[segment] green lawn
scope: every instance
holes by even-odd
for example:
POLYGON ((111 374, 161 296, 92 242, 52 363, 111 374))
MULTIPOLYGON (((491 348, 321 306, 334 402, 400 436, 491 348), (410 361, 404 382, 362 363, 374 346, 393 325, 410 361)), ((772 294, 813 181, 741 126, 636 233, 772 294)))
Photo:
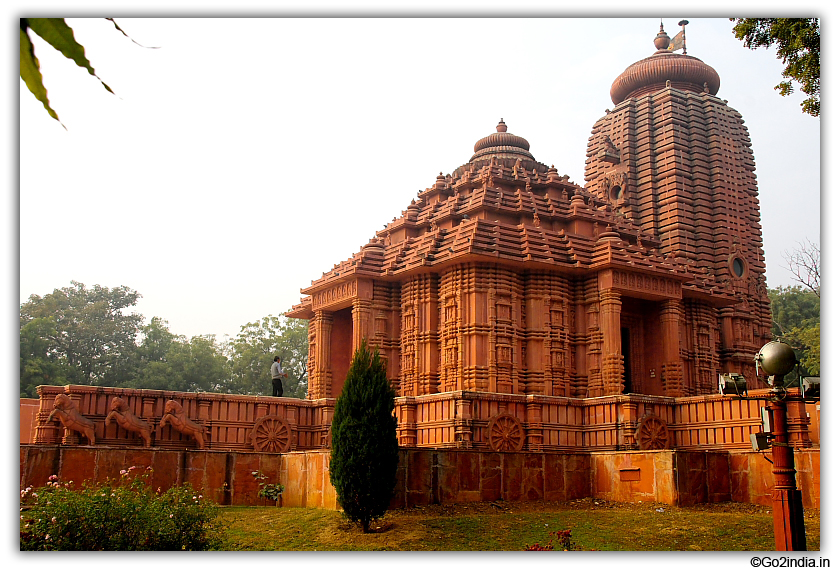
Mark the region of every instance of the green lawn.
MULTIPOLYGON (((774 549, 772 518, 769 507, 731 503, 683 508, 650 504, 624 504, 587 499, 566 503, 487 503, 422 507, 388 512, 384 519, 373 525, 374 532, 367 534, 348 522, 337 512, 315 509, 244 507, 225 507, 221 517, 228 526, 229 550, 401 550, 480 551, 491 550, 520 551, 535 543, 548 544, 550 532, 571 528, 573 541, 581 550, 682 550, 765 551, 774 549)), ((810 510, 805 514, 809 550, 819 550, 820 521, 819 511, 810 510)))

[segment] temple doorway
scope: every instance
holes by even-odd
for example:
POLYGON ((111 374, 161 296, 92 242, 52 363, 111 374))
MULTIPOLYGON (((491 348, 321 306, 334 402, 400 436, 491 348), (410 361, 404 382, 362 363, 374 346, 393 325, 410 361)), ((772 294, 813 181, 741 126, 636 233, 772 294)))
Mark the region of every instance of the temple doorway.
POLYGON ((333 323, 330 338, 330 354, 332 378, 331 397, 337 398, 340 394, 343 387, 353 354, 353 332, 352 309, 348 308, 335 311, 333 315, 333 323))

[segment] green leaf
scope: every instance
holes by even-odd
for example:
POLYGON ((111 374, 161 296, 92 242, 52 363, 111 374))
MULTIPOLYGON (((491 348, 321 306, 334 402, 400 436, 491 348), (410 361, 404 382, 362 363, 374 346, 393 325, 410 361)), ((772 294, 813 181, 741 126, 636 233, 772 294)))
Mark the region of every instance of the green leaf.
POLYGON ((66 23, 63 18, 28 18, 27 22, 29 27, 37 34, 67 58, 72 60, 79 66, 85 69, 100 81, 107 91, 113 93, 112 89, 97 76, 94 69, 86 57, 84 47, 76 41, 73 31, 66 23))
POLYGON ((35 56, 32 44, 26 32, 26 24, 25 20, 21 20, 20 39, 20 76, 21 78, 38 101, 42 102, 46 110, 55 120, 60 121, 55 111, 51 108, 41 74, 38 60, 35 56))

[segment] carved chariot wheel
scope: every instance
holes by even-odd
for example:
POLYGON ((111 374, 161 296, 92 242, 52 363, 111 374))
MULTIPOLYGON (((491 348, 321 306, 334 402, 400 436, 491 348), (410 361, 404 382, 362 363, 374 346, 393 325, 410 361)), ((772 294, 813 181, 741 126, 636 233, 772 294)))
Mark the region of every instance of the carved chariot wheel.
POLYGON ((292 442, 292 428, 286 420, 276 415, 269 415, 260 418, 256 421, 251 434, 255 451, 275 453, 284 453, 290 450, 292 442))
POLYGON ((635 436, 636 441, 640 450, 650 450, 667 449, 669 446, 669 431, 665 422, 657 416, 652 414, 647 414, 639 420, 635 436))
POLYGON ((520 420, 511 414, 504 413, 496 416, 489 422, 487 430, 487 440, 490 448, 494 451, 521 451, 525 442, 525 431, 520 420))

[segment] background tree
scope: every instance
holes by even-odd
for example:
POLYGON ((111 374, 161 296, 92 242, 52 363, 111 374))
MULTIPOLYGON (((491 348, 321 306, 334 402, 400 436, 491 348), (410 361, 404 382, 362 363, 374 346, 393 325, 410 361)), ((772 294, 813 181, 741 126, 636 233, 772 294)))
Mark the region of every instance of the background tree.
MULTIPOLYGON (((798 285, 796 286, 780 286, 769 291, 773 321, 772 333, 774 337, 790 344, 803 367, 803 375, 819 375, 820 367, 820 298, 813 292, 798 285)), ((795 370, 785 377, 785 382, 789 384, 797 382, 795 370)))
POLYGON ((55 323, 47 318, 36 318, 20 325, 20 398, 38 398, 36 390, 38 385, 63 385, 67 383, 66 379, 68 371, 64 363, 53 349, 48 339, 56 336, 55 323))
POLYGON ((190 339, 173 333, 164 319, 154 316, 146 326, 142 315, 131 311, 140 297, 139 293, 123 286, 111 289, 97 285, 90 288, 73 280, 72 286, 58 289, 45 296, 31 295, 28 301, 20 305, 20 397, 37 397, 36 386, 42 385, 89 384, 131 388, 251 394, 271 394, 269 369, 275 355, 281 356, 281 364, 290 376, 284 380, 285 396, 305 398, 307 390, 308 322, 269 315, 260 321, 244 325, 235 340, 219 343, 213 335, 198 335, 190 339))
POLYGON ((785 251, 783 255, 789 265, 789 269, 796 281, 804 286, 818 297, 820 296, 820 246, 812 242, 806 238, 805 243, 800 243, 798 249, 791 253, 785 251))
POLYGON ((369 532, 371 522, 384 516, 394 493, 398 461, 397 422, 394 416, 394 391, 386 377, 386 368, 377 348, 372 353, 364 341, 355 353, 341 393, 336 403, 332 425, 332 445, 330 465, 330 478, 345 514, 349 519, 361 525, 364 532, 369 532))
POLYGON ((738 39, 744 41, 744 45, 750 49, 775 47, 777 51, 777 59, 781 59, 785 65, 782 76, 789 79, 778 84, 775 88, 783 97, 793 93, 792 81, 799 83, 801 91, 808 96, 801 104, 804 113, 814 116, 820 116, 820 23, 818 18, 730 18, 735 24, 733 32, 738 39))
MULTIPOLYGON (((21 372, 28 371, 28 382, 35 381, 36 367, 46 362, 60 362, 64 382, 79 384, 112 385, 119 380, 120 370, 134 358, 137 347, 135 341, 144 317, 130 310, 141 296, 124 285, 111 289, 97 285, 89 289, 82 283, 71 281, 72 286, 58 289, 43 297, 32 295, 20 308, 21 343, 26 339, 26 351, 21 351, 21 372), (40 339, 35 343, 34 334, 40 339)), ((47 372, 43 372, 44 384, 50 384, 54 378, 47 372)))
POLYGON ((195 336, 188 340, 185 336, 171 334, 165 326, 165 321, 155 318, 149 326, 144 329, 150 332, 138 349, 142 356, 135 375, 127 378, 121 386, 125 387, 193 392, 226 392, 230 383, 231 373, 231 364, 213 335, 195 336))
POLYGON ((289 374, 289 378, 283 378, 285 397, 305 398, 307 390, 308 330, 308 321, 269 315, 259 321, 248 323, 242 326, 239 334, 230 342, 228 350, 232 366, 232 376, 230 390, 237 393, 271 395, 271 378, 269 372, 274 356, 280 356, 280 366, 289 374))

